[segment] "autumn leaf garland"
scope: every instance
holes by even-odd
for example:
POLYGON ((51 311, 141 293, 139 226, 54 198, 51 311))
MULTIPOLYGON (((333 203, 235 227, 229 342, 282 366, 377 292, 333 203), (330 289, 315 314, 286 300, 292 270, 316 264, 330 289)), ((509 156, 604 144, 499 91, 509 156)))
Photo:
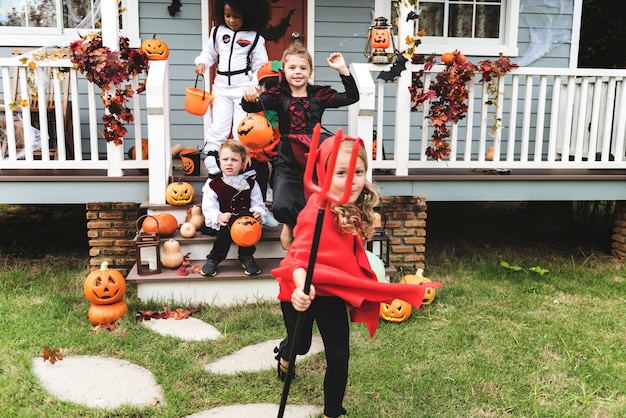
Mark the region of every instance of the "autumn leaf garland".
POLYGON ((133 77, 148 71, 148 57, 140 49, 130 48, 128 38, 120 37, 119 51, 113 51, 107 47, 103 46, 101 35, 91 32, 70 44, 71 60, 77 69, 86 76, 87 80, 100 87, 102 101, 107 111, 102 117, 104 129, 101 133, 106 141, 120 145, 127 131, 123 123, 133 123, 134 117, 126 104, 135 93, 141 93, 145 88, 145 81, 141 83, 135 92, 130 85, 122 85, 133 77))

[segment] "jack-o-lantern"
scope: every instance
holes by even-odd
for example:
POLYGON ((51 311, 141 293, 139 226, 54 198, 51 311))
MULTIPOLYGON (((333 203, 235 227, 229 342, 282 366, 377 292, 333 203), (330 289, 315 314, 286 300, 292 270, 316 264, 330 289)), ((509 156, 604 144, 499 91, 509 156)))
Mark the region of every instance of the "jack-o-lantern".
POLYGON ((410 318, 412 312, 412 308, 411 304, 407 302, 400 299, 394 299, 391 304, 384 303, 384 302, 380 304, 380 308, 379 315, 383 320, 390 322, 403 322, 410 318))
POLYGON ((271 125, 267 119, 263 116, 258 114, 250 114, 242 119, 238 126, 237 131, 240 141, 249 148, 254 149, 258 149, 263 148, 270 144, 273 138, 274 133, 271 125))
MULTIPOLYGON (((142 153, 141 153, 143 161, 148 159, 148 141, 145 137, 141 141, 142 149, 142 153)), ((131 159, 135 160, 136 158, 136 148, 137 147, 133 146, 128 150, 128 157, 131 159)))
POLYGON ((152 39, 148 39, 143 42, 141 46, 141 50, 146 54, 149 60, 164 60, 168 58, 169 54, 169 48, 166 42, 157 38, 155 33, 152 39))
POLYGON ((262 233, 262 228, 260 223, 254 218, 250 216, 242 216, 233 222, 230 229, 230 234, 233 242, 242 247, 250 247, 256 244, 260 240, 262 233))
POLYGON ((88 275, 84 282, 84 293, 87 299, 94 304, 103 305, 112 304, 121 301, 126 290, 126 283, 124 278, 121 273, 116 270, 108 269, 108 262, 103 261, 99 269, 91 271, 88 275))
POLYGON ((193 201, 195 193, 193 186, 190 183, 184 182, 180 178, 178 182, 169 184, 165 191, 166 202, 172 205, 181 206, 191 204, 193 201))
POLYGON ((380 29, 373 29, 370 41, 371 49, 387 49, 390 45, 390 34, 388 29, 378 28, 380 29))
POLYGON ((123 317, 128 311, 128 306, 124 300, 108 305, 102 305, 92 304, 88 311, 88 316, 93 325, 98 325, 107 324, 112 323, 123 317))
MULTIPOLYGON (((418 268, 415 275, 410 274, 406 274, 400 281, 400 283, 419 285, 431 282, 430 279, 423 276, 423 269, 418 268)), ((429 286, 425 288, 424 299, 423 297, 422 305, 426 305, 430 304, 434 300, 436 293, 435 288, 429 286)))

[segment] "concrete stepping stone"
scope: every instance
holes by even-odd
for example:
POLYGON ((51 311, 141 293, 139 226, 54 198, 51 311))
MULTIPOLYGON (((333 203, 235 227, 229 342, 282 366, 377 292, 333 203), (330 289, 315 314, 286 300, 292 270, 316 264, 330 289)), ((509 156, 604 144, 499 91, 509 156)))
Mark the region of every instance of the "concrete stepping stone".
POLYGON ((31 360, 33 371, 42 385, 49 393, 62 400, 97 408, 115 408, 122 405, 149 406, 155 403, 155 400, 163 401, 162 391, 151 372, 144 368, 124 360, 97 356, 64 356, 63 360, 54 363, 44 362, 40 356, 31 360))
MULTIPOLYGON (((189 415, 185 418, 210 418, 221 417, 225 418, 240 417, 269 418, 274 418, 278 415, 279 408, 279 404, 248 404, 244 405, 236 405, 219 407, 189 415)), ((284 415, 285 418, 306 418, 319 415, 324 412, 322 406, 302 405, 291 405, 287 404, 285 408, 284 415)))
MULTIPOLYGON (((218 374, 235 374, 241 372, 253 372, 270 369, 275 369, 277 364, 273 350, 283 340, 277 339, 263 342, 245 347, 229 355, 222 357, 211 363, 205 365, 205 369, 210 372, 218 374)), ((314 336, 312 341, 311 348, 307 354, 301 356, 297 356, 296 363, 301 360, 307 357, 318 353, 324 350, 323 342, 320 337, 314 336)))
POLYGON ((221 337, 221 333, 213 326, 197 318, 190 317, 183 319, 177 320, 173 318, 161 319, 154 319, 141 321, 141 324, 162 335, 171 336, 190 341, 211 340, 215 340, 221 337))

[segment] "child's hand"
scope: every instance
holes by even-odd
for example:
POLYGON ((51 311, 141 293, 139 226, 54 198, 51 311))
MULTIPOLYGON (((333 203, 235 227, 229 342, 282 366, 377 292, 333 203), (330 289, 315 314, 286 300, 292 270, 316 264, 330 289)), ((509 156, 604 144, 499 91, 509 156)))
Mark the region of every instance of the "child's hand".
POLYGON ((232 213, 220 213, 217 217, 217 219, 218 223, 222 226, 227 226, 229 221, 232 216, 232 213))
POLYGON ((250 87, 245 90, 244 89, 243 98, 246 102, 258 102, 261 91, 259 88, 255 87, 250 87))
POLYGON ((259 221, 257 222, 262 222, 262 216, 260 212, 256 211, 251 211, 252 214, 255 220, 259 221))
POLYGON ((291 297, 291 301, 293 306, 296 311, 306 311, 310 306, 312 301, 315 297, 315 289, 314 285, 311 285, 309 295, 305 294, 302 287, 297 287, 293 292, 291 297))
POLYGON ((349 70, 341 53, 335 52, 330 55, 327 60, 329 66, 334 69, 338 71, 341 75, 350 75, 349 70))
POLYGON ((195 73, 200 76, 200 75, 204 75, 206 68, 205 64, 199 63, 201 64, 196 65, 195 69, 195 73))

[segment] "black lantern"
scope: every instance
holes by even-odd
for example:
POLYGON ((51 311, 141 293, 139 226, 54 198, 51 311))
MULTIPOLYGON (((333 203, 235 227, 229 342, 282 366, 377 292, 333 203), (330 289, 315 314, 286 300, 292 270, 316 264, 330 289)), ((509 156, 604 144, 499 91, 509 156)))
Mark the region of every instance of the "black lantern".
POLYGON ((386 267, 389 267, 390 249, 389 243, 390 239, 389 235, 387 235, 382 227, 375 227, 374 230, 375 232, 371 240, 367 242, 366 246, 367 250, 368 250, 381 259, 386 267))
POLYGON ((136 246, 137 272, 140 275, 146 275, 157 274, 161 272, 160 255, 159 247, 160 239, 158 228, 158 223, 157 219, 150 215, 142 215, 136 222, 136 235, 134 241, 136 246), (140 224, 146 217, 150 217, 155 220, 156 230, 154 234, 148 233, 140 229, 140 224))
POLYGON ((390 64, 397 52, 393 38, 390 25, 387 24, 387 18, 383 17, 377 17, 375 21, 374 25, 370 26, 368 33, 366 47, 365 45, 364 55, 368 58, 368 62, 376 64, 390 64))

